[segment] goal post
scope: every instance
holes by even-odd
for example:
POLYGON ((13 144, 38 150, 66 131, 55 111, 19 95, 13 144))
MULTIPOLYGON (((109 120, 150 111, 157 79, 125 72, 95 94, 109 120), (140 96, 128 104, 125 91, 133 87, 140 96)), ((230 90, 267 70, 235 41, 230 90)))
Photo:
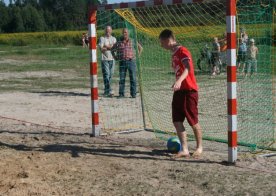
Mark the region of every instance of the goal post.
MULTIPOLYGON (((169 135, 175 133, 171 118, 171 104, 172 94, 170 87, 175 78, 170 65, 171 55, 160 47, 158 36, 163 29, 168 28, 175 32, 177 41, 185 46, 191 51, 193 59, 197 81, 199 85, 199 121, 204 130, 203 138, 206 139, 228 143, 229 162, 235 162, 237 158, 238 145, 248 146, 254 149, 258 147, 266 147, 275 141, 275 114, 274 110, 275 100, 275 94, 272 86, 275 86, 272 43, 273 27, 272 17, 273 1, 266 1, 260 4, 261 0, 231 0, 227 1, 215 0, 152 0, 126 3, 101 5, 90 7, 89 22, 91 90, 92 126, 92 136, 98 136, 103 132, 109 133, 116 131, 122 131, 126 132, 152 129, 158 132, 165 132, 169 135), (111 86, 114 93, 113 97, 106 96, 101 52, 98 45, 100 37, 104 36, 106 26, 112 26, 112 34, 119 42, 122 35, 122 29, 126 28, 133 43, 135 56, 132 60, 135 65, 137 96, 132 97, 133 82, 128 69, 125 78, 124 98, 119 97, 120 86, 122 82, 120 69, 121 61, 115 60, 111 86), (258 59, 258 70, 255 76, 245 78, 240 66, 239 73, 237 65, 241 33, 242 29, 246 29, 250 39, 255 39, 255 43, 259 48, 258 59), (213 41, 216 36, 222 49, 217 60, 212 59, 213 41), (143 47, 142 54, 138 53, 138 44, 143 47), (268 100, 264 104, 258 100, 268 100), (239 141, 237 134, 239 129, 239 141), (262 111, 260 115, 257 110, 262 111), (274 117, 269 117, 268 113, 274 117), (258 131, 261 127, 262 131, 258 131)), ((185 123, 188 133, 192 130, 185 123)))
POLYGON ((98 75, 97 52, 97 48, 96 43, 97 45, 96 34, 96 11, 95 9, 91 9, 89 13, 89 24, 88 28, 89 34, 89 40, 90 60, 90 65, 89 63, 90 69, 90 73, 91 101, 91 112, 92 132, 92 136, 99 136, 100 134, 99 113, 99 107, 98 100, 99 102, 98 89, 98 75))
POLYGON ((228 162, 234 163, 237 159, 237 90, 236 67, 236 0, 230 0, 225 2, 227 2, 226 13, 226 18, 227 40, 227 90, 228 120, 228 162))

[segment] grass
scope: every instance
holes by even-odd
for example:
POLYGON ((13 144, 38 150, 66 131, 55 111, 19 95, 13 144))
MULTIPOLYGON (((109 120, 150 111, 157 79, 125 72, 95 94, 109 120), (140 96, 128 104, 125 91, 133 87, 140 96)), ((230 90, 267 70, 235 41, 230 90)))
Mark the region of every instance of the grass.
MULTIPOLYGON (((89 50, 80 46, 68 45, 34 45, 25 46, 1 46, 0 57, 0 93, 15 91, 39 92, 37 91, 68 89, 90 89, 89 58, 89 50)), ((253 79, 244 80, 241 76, 238 76, 239 116, 239 125, 238 129, 243 131, 239 134, 240 142, 255 143, 266 141, 273 139, 273 118, 269 118, 268 115, 273 115, 272 101, 274 94, 272 94, 271 69, 270 55, 273 50, 268 45, 257 45, 260 51, 258 65, 259 75, 253 79), (262 130, 261 134, 258 130, 262 130), (251 134, 251 138, 247 137, 251 134)), ((169 116, 171 96, 170 87, 175 77, 172 71, 170 62, 171 54, 160 47, 159 43, 155 41, 148 41, 143 44, 144 50, 141 57, 139 68, 141 75, 144 94, 144 100, 154 127, 159 130, 172 130, 169 116)), ((200 73, 196 70, 198 83, 200 87, 200 115, 204 130, 209 130, 204 135, 205 137, 226 139, 226 135, 222 130, 227 130, 226 93, 226 74, 211 79, 209 75, 200 73)), ((199 56, 199 49, 204 43, 198 43, 192 46, 190 41, 180 41, 192 51, 194 64, 199 56)), ((101 72, 99 63, 98 75, 99 77, 99 90, 103 85, 101 72)), ((118 63, 115 70, 114 83, 118 86, 118 63)))
POLYGON ((40 89, 48 89, 63 88, 67 89, 78 88, 89 88, 89 59, 88 50, 78 46, 65 46, 46 45, 42 46, 33 45, 29 46, 5 46, 1 47, 0 60, 0 73, 7 77, 2 77, 0 91, 13 91, 17 90, 24 91, 28 91, 40 89), (29 77, 24 77, 25 73, 31 73, 29 77), (22 76, 17 76, 21 74, 22 76))
POLYGON ((61 45, 70 44, 74 44, 76 45, 81 44, 81 37, 83 32, 86 32, 84 31, 66 31, 62 32, 42 32, 22 33, 18 33, 0 34, 0 44, 16 46, 26 46, 32 44, 51 44, 57 44, 61 45))

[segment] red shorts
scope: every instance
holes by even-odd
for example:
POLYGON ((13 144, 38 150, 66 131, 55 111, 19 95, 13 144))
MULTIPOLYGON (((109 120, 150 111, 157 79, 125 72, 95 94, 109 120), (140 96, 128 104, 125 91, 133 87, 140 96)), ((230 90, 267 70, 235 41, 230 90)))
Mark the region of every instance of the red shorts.
POLYGON ((188 91, 181 90, 174 92, 172 104, 172 116, 173 122, 184 122, 185 118, 186 118, 190 126, 192 126, 198 123, 198 92, 196 91, 188 91))

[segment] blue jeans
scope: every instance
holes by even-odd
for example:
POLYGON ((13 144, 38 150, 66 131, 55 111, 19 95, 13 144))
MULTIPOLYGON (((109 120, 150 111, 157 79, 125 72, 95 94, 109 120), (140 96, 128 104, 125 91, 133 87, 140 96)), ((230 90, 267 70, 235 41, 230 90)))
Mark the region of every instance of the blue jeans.
POLYGON ((114 60, 102 60, 102 64, 101 62, 102 67, 102 71, 104 83, 104 94, 108 95, 112 93, 112 88, 111 86, 112 78, 114 71, 114 67, 115 63, 114 60))
POLYGON ((129 71, 130 85, 130 93, 132 97, 135 97, 136 95, 136 65, 134 61, 132 60, 121 60, 119 64, 119 74, 120 78, 119 85, 119 94, 120 96, 124 96, 125 85, 125 81, 127 69, 129 71))

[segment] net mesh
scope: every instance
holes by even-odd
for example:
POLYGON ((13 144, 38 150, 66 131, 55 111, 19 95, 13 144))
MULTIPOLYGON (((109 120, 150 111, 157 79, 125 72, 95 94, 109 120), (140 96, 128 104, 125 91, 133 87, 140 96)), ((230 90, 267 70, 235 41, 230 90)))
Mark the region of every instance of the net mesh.
MULTIPOLYGON (((113 35, 119 39, 122 34, 122 28, 128 28, 134 43, 134 50, 136 54, 135 62, 137 67, 137 87, 138 91, 136 99, 119 99, 113 98, 112 103, 104 101, 108 98, 100 98, 103 130, 122 130, 148 128, 168 133, 175 133, 171 118, 171 107, 172 93, 171 86, 175 79, 171 66, 171 54, 160 47, 158 36, 163 29, 168 28, 174 31, 178 43, 183 45, 191 51, 197 80, 199 87, 199 118, 204 134, 204 138, 227 142, 227 95, 226 64, 226 42, 225 1, 215 0, 207 0, 202 3, 169 5, 128 9, 120 9, 108 11, 98 11, 97 16, 98 37, 104 34, 103 29, 108 25, 113 26, 113 35), (214 58, 214 38, 217 38, 221 49, 219 58, 214 58), (137 43, 142 44, 143 50, 141 55, 137 55, 137 43), (109 108, 116 108, 115 112, 109 108)), ((275 50, 272 46, 273 26, 273 1, 247 1, 237 1, 237 38, 240 38, 242 33, 247 33, 248 39, 246 45, 250 48, 249 40, 254 38, 255 44, 259 51, 257 55, 257 69, 255 74, 250 77, 250 71, 245 78, 245 75, 241 65, 238 75, 238 127, 239 143, 251 146, 267 146, 275 141, 275 88, 275 76, 273 59, 275 55, 275 50)), ((113 77, 115 93, 118 93, 119 80, 119 68, 120 60, 117 60, 115 72, 113 77)), ((185 123, 188 133, 192 133, 187 123, 185 123)), ((237 51, 241 41, 237 40, 237 51)), ((245 60, 245 68, 249 62, 245 60)), ((99 85, 101 93, 103 87, 99 85)), ((102 84, 100 79, 99 84, 102 84)))

